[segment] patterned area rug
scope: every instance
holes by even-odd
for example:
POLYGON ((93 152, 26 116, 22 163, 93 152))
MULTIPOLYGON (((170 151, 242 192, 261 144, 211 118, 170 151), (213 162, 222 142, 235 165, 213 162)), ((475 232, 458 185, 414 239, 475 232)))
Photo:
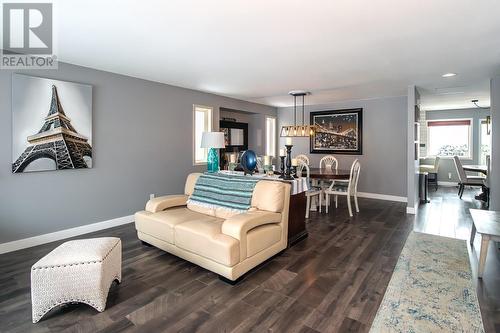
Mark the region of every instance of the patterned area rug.
POLYGON ((370 332, 484 332, 477 295, 473 284, 467 249, 466 241, 413 232, 409 236, 403 249, 383 299, 371 328, 370 332))

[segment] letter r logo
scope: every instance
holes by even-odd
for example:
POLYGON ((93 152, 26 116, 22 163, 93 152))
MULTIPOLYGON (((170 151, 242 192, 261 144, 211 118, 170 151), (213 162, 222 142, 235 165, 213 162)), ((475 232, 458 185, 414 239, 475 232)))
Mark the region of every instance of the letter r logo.
POLYGON ((5 54, 52 54, 52 3, 3 3, 3 49, 5 54))

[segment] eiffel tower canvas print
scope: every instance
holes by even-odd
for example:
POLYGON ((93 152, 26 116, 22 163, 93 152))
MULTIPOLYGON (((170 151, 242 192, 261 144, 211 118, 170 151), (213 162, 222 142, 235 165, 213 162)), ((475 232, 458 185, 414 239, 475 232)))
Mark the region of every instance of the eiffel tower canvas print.
POLYGON ((73 169, 86 169, 92 167, 92 86, 70 82, 13 74, 12 80, 13 150, 12 173, 20 173, 38 171, 73 169))

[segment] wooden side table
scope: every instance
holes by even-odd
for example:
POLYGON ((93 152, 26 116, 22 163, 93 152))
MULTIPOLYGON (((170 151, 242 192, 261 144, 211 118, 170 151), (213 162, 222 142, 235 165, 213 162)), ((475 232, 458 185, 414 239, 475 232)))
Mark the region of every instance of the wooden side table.
POLYGON ((476 232, 482 235, 479 261, 478 278, 482 278, 485 266, 489 242, 491 240, 500 242, 500 212, 474 209, 470 209, 470 211, 473 221, 471 233, 470 243, 472 247, 476 232))

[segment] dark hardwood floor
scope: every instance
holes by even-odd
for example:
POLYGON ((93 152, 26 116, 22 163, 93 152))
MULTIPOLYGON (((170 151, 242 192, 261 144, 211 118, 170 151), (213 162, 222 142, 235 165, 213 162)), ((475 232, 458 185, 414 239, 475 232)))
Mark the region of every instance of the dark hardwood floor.
MULTIPOLYGON (((214 274, 155 248, 143 246, 137 238, 132 224, 90 234, 83 237, 112 236, 121 237, 123 244, 123 282, 112 286, 105 311, 100 313, 85 305, 68 305, 53 311, 37 324, 31 324, 30 285, 30 266, 61 242, 53 243, 0 256, 0 332, 7 332, 191 332, 195 331, 206 332, 368 332, 407 236, 414 226, 416 230, 466 238, 470 222, 466 207, 475 203, 468 201, 467 193, 462 201, 453 200, 455 193, 448 189, 433 193, 433 203, 421 208, 418 218, 405 214, 405 203, 360 199, 361 213, 349 219, 344 201, 328 215, 312 213, 308 225, 309 237, 273 259, 249 275, 234 287, 224 283, 214 274)), ((500 322, 499 307, 498 250, 491 247, 483 282, 477 284, 486 332, 494 332, 500 322)), ((478 253, 472 251, 471 258, 478 253)))

